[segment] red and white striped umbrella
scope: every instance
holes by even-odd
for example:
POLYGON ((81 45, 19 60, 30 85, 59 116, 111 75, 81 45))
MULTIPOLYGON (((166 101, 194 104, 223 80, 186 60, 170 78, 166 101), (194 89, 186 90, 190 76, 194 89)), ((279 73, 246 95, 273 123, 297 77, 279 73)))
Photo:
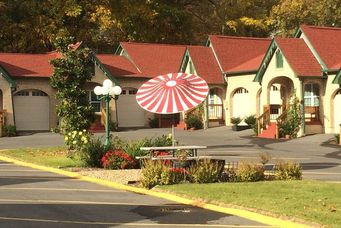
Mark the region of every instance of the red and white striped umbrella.
POLYGON ((185 111, 197 106, 204 101, 208 94, 209 89, 207 83, 200 77, 192 74, 180 73, 170 73, 165 75, 161 75, 149 80, 140 87, 136 95, 136 99, 139 105, 144 109, 153 113, 166 114, 171 114, 185 111))

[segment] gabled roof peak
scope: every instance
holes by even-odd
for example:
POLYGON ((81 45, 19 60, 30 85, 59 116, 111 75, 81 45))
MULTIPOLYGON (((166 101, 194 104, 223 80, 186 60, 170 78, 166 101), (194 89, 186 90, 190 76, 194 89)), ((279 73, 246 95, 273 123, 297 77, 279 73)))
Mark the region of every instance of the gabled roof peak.
POLYGON ((249 37, 233 36, 217 35, 209 35, 209 38, 213 37, 218 38, 232 39, 245 40, 271 40, 271 38, 263 38, 253 37, 249 37))
POLYGON ((137 42, 132 42, 128 41, 130 42, 119 42, 122 44, 128 44, 145 46, 149 45, 150 46, 160 46, 175 47, 186 47, 186 45, 174 44, 157 43, 153 43, 137 42))

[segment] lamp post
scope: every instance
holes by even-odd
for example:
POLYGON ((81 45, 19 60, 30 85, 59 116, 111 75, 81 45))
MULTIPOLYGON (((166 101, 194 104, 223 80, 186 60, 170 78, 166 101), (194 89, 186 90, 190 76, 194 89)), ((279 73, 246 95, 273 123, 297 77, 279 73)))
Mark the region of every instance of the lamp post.
POLYGON ((98 96, 102 96, 99 98, 100 100, 104 99, 106 106, 106 125, 105 123, 106 137, 104 145, 107 149, 110 143, 109 137, 110 139, 109 119, 109 103, 111 99, 111 98, 116 99, 117 99, 117 96, 121 94, 122 90, 121 87, 116 85, 114 86, 111 80, 107 79, 103 81, 103 86, 96 86, 94 89, 94 93, 98 96))

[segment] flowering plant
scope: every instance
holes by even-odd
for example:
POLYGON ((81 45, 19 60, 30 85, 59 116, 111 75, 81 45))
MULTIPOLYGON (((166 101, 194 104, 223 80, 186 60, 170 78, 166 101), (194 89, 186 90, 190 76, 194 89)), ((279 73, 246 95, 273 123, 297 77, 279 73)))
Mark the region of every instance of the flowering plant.
POLYGON ((88 143, 90 139, 91 134, 84 129, 83 131, 73 131, 68 133, 64 135, 64 139, 65 143, 69 150, 74 150, 81 151, 88 143))
POLYGON ((133 158, 128 155, 128 154, 121 150, 113 150, 115 151, 110 150, 109 151, 105 153, 101 160, 102 164, 103 167, 107 169, 127 169, 132 168, 135 166, 135 162, 133 158))

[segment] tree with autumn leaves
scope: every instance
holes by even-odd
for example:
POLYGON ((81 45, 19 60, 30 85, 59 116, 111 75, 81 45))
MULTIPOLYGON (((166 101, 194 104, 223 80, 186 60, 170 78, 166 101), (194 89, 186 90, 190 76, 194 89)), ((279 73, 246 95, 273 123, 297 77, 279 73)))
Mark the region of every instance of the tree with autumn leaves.
POLYGON ((201 44, 209 34, 266 37, 271 35, 286 36, 291 36, 300 24, 341 27, 341 2, 333 0, 187 0, 95 0, 0 0, 0 52, 23 52, 36 53, 50 51, 54 49, 53 43, 56 38, 73 36, 78 40, 85 42, 89 47, 97 52, 113 52, 119 41, 152 42, 178 44, 201 44))

